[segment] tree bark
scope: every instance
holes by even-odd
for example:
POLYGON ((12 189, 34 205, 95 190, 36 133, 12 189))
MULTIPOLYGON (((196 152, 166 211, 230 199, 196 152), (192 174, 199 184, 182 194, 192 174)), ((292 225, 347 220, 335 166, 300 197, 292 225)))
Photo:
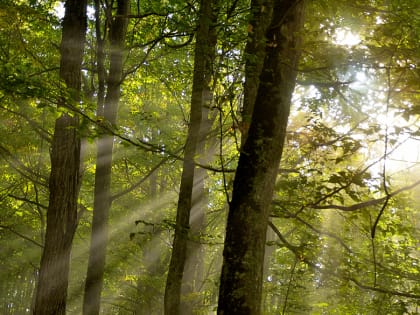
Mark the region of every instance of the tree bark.
MULTIPOLYGON (((108 240, 108 220, 111 203, 110 197, 113 145, 114 140, 113 136, 106 135, 98 139, 94 195, 94 204, 92 224, 91 242, 89 256, 83 303, 83 314, 88 315, 99 314, 100 308, 100 302, 106 259, 106 251, 108 240)), ((102 119, 106 125, 113 126, 116 124, 118 107, 120 96, 120 88, 122 77, 124 43, 127 26, 127 18, 124 17, 129 14, 130 4, 128 0, 118 0, 117 5, 117 15, 111 23, 110 38, 110 68, 107 83, 107 94, 104 103, 103 111, 100 107, 101 105, 98 101, 98 114, 104 113, 102 119)))
MULTIPOLYGON (((47 212, 47 223, 44 249, 42 254, 39 277, 34 309, 34 314, 38 315, 59 314, 65 314, 67 293, 70 253, 73 239, 77 224, 77 201, 80 185, 80 139, 78 133, 79 120, 77 116, 64 113, 56 120, 51 152, 51 170, 49 182, 50 196, 47 212)), ((81 66, 83 57, 84 45, 87 24, 85 0, 67 0, 65 4, 65 15, 63 20, 62 39, 60 50, 61 54, 60 71, 60 76, 67 85, 68 95, 62 99, 60 106, 70 108, 78 102, 81 85, 81 66)))
POLYGON ((182 282, 186 260, 189 241, 191 235, 190 224, 190 220, 191 210, 194 206, 195 199, 194 194, 195 158, 199 148, 203 111, 203 106, 208 106, 211 100, 210 85, 212 73, 210 70, 215 48, 215 37, 211 36, 211 32, 216 14, 217 6, 216 1, 210 1, 202 0, 200 4, 200 14, 196 39, 194 68, 190 117, 190 121, 185 149, 177 212, 175 233, 174 237, 172 253, 165 290, 164 305, 165 315, 185 314, 181 307, 181 296, 182 282))
POLYGON ((292 93, 294 89, 296 74, 296 69, 299 53, 299 32, 302 28, 303 20, 303 1, 297 0, 283 0, 274 2, 272 21, 267 32, 266 52, 250 127, 240 158, 234 182, 233 191, 228 217, 218 307, 218 315, 237 315, 241 314, 254 315, 261 314, 261 301, 264 252, 268 219, 273 192, 284 143, 292 93))
POLYGON ((239 129, 241 132, 241 149, 245 142, 250 124, 259 85, 259 79, 263 65, 266 51, 265 49, 266 41, 266 33, 272 17, 273 5, 273 0, 252 0, 251 7, 251 16, 248 27, 248 40, 245 49, 245 70, 244 97, 243 106, 241 112, 241 125, 239 129))

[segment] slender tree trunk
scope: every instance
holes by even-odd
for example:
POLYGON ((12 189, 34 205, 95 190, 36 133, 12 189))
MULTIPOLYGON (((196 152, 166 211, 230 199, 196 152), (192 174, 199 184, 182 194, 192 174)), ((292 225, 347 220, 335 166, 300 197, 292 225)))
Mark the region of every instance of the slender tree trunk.
MULTIPOLYGON (((194 313, 194 306, 200 305, 200 296, 197 295, 203 283, 204 251, 201 242, 201 237, 205 229, 205 215, 208 203, 208 193, 205 187, 205 183, 207 179, 207 171, 203 168, 197 167, 194 172, 194 181, 192 195, 192 206, 190 216, 190 236, 187 243, 187 254, 182 282, 181 295, 182 296, 181 305, 182 314, 189 315, 194 313)), ((202 108, 202 117, 199 142, 197 146, 196 156, 198 157, 200 164, 204 165, 208 163, 208 158, 206 146, 206 138, 210 132, 213 121, 209 119, 208 114, 209 110, 207 106, 202 108)), ((215 28, 210 30, 211 34, 209 38, 213 38, 212 43, 216 43, 216 35, 215 28)), ((212 55, 209 64, 214 65, 215 54, 212 55)), ((208 92, 211 96, 212 93, 209 89, 208 92)))
MULTIPOLYGON (((108 240, 108 223, 109 211, 111 206, 110 193, 112 164, 113 144, 114 141, 113 136, 106 135, 98 139, 96 170, 95 177, 94 203, 90 251, 83 303, 83 314, 88 315, 99 314, 100 306, 100 298, 102 289, 106 257, 106 251, 108 240)), ((122 78, 122 72, 124 41, 127 27, 127 18, 125 17, 129 11, 129 0, 118 0, 117 15, 112 22, 110 33, 110 68, 107 83, 107 94, 104 103, 103 115, 104 123, 111 126, 116 125, 117 117, 118 105, 120 97, 120 86, 122 78)))
MULTIPOLYGON (((41 260, 39 279, 36 295, 34 314, 39 315, 58 314, 65 314, 70 256, 71 247, 77 224, 77 201, 80 185, 80 139, 78 133, 79 124, 77 115, 71 115, 64 113, 56 120, 51 153, 51 170, 49 182, 50 196, 47 214, 47 224, 44 249, 41 260)), ((69 97, 63 98, 61 107, 70 107, 78 102, 81 85, 81 66, 83 57, 84 45, 87 24, 86 13, 86 0, 67 0, 65 4, 65 14, 63 22, 61 50, 60 76, 65 82, 69 92, 69 97)))
POLYGON ((299 35, 303 22, 303 1, 297 0, 281 0, 274 2, 273 15, 272 20, 267 32, 266 53, 249 131, 241 153, 233 187, 233 193, 228 216, 218 307, 218 314, 225 315, 237 315, 241 314, 254 315, 261 314, 261 301, 264 254, 268 218, 271 208, 271 202, 280 159, 281 158, 290 108, 290 103, 296 77, 296 69, 299 53, 299 35))
POLYGON ((193 82, 191 104, 190 121, 185 149, 183 167, 177 211, 176 225, 171 259, 170 263, 165 291, 164 303, 165 315, 185 314, 181 308, 181 294, 182 282, 187 255, 188 245, 188 241, 191 233, 190 228, 190 216, 194 203, 193 198, 195 166, 195 159, 200 141, 200 134, 203 112, 203 106, 207 106, 211 100, 211 95, 209 86, 212 74, 210 70, 212 58, 216 44, 211 42, 212 37, 211 34, 212 23, 215 18, 217 7, 216 1, 211 1, 201 0, 200 7, 200 16, 196 40, 193 82))

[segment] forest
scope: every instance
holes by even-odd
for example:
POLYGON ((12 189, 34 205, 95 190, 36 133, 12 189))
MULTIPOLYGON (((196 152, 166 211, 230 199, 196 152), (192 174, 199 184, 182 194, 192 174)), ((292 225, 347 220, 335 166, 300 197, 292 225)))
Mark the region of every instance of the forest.
POLYGON ((67 314, 169 315, 372 314, 420 314, 420 0, 115 0, 0 0, 0 314, 62 315, 67 314))

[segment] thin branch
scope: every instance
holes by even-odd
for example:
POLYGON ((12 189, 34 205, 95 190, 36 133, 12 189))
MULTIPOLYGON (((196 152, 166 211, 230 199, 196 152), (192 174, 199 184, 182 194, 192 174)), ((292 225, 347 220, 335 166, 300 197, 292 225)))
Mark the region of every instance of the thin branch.
POLYGON ((307 206, 313 209, 333 209, 340 210, 348 212, 356 211, 370 206, 374 206, 385 202, 386 200, 391 198, 401 193, 402 192, 409 190, 419 185, 420 185, 420 180, 410 185, 397 190, 393 192, 388 194, 388 195, 378 199, 374 199, 359 203, 348 206, 331 204, 329 205, 309 205, 307 206))
MULTIPOLYGON (((367 172, 370 168, 384 159, 384 156, 379 157, 377 160, 372 162, 364 168, 355 174, 354 174, 352 178, 350 178, 349 182, 344 185, 342 185, 331 192, 323 196, 316 201, 310 205, 307 206, 313 208, 318 205, 322 202, 333 196, 337 193, 350 186, 353 182, 353 178, 355 178, 362 175, 367 172)), ((395 151, 399 146, 399 145, 389 150, 388 155, 395 151)))
MULTIPOLYGON (((268 220, 268 225, 274 232, 285 246, 287 248, 294 253, 295 253, 296 255, 300 248, 299 246, 292 245, 292 244, 288 242, 278 229, 273 222, 269 221, 268 220)), ((300 252, 299 255, 300 257, 300 252)))
MULTIPOLYGON (((176 36, 185 37, 183 36, 188 36, 188 38, 185 42, 178 44, 171 44, 167 42, 164 42, 164 44, 168 47, 172 49, 177 49, 182 48, 188 45, 193 41, 194 35, 195 34, 185 34, 181 35, 171 35, 170 37, 176 36)), ((168 38, 168 36, 165 36, 165 38, 168 38)))
POLYGON ((44 246, 36 241, 27 236, 24 235, 19 232, 18 232, 11 227, 9 226, 4 225, 0 225, 0 228, 6 229, 7 230, 32 243, 41 248, 44 248, 44 246))
POLYGON ((343 279, 348 280, 352 282, 358 286, 359 288, 367 290, 372 291, 383 293, 388 295, 405 297, 410 298, 416 299, 420 299, 420 295, 406 292, 403 292, 376 287, 365 285, 356 279, 352 277, 348 277, 344 276, 343 279))
POLYGON ((167 13, 162 13, 152 12, 148 12, 150 13, 140 14, 133 14, 119 15, 115 15, 115 18, 120 18, 137 19, 142 19, 151 16, 165 17, 169 14, 167 13))
MULTIPOLYGON (((371 232, 371 238, 374 240, 377 226, 386 208, 391 197, 389 193, 388 186, 386 178, 387 173, 386 164, 388 156, 389 136, 389 127, 387 122, 385 128, 384 152, 383 157, 384 157, 383 168, 383 186, 386 196, 386 198, 382 207, 378 214, 378 215, 372 227, 371 232)), ((390 69, 388 66, 387 71, 387 78, 388 88, 386 104, 386 117, 388 117, 391 98, 391 89, 392 91, 390 69)), ((394 55, 395 51, 393 54, 394 55)), ((391 59, 392 61, 392 56, 391 59)), ((390 65, 391 61, 389 64, 390 65)), ((376 280, 375 283, 376 285, 376 280)))
POLYGON ((297 215, 294 215, 293 218, 301 223, 313 231, 320 235, 324 235, 336 240, 348 253, 353 253, 353 252, 349 246, 338 236, 333 233, 325 231, 322 231, 318 229, 306 221, 301 218, 297 215))
POLYGON ((39 136, 43 139, 50 143, 51 143, 52 134, 43 128, 35 121, 26 115, 22 113, 20 113, 2 105, 0 105, 0 109, 1 108, 12 114, 22 118, 26 120, 28 123, 39 136))
POLYGON ((236 171, 236 169, 222 168, 224 167, 220 168, 213 167, 209 165, 199 164, 201 163, 195 163, 196 165, 197 166, 204 169, 217 173, 235 173, 236 171))
MULTIPOLYGON (((158 163, 142 178, 136 183, 134 184, 130 187, 110 197, 111 202, 131 192, 141 185, 142 184, 157 170, 163 165, 171 159, 173 158, 172 156, 168 156, 164 158, 158 163)), ((180 149, 175 153, 178 153, 182 150, 180 149)))
POLYGON ((147 142, 138 138, 133 138, 124 135, 118 132, 119 130, 115 127, 105 121, 99 121, 95 118, 91 118, 90 116, 73 106, 70 108, 70 110, 76 113, 85 118, 99 128, 104 133, 109 135, 114 136, 127 143, 133 145, 146 151, 163 154, 179 159, 181 159, 176 153, 172 153, 166 150, 164 145, 159 145, 147 142))
POLYGON ((33 170, 27 167, 15 156, 5 147, 1 145, 0 146, 0 157, 2 157, 15 171, 28 180, 45 187, 48 187, 47 183, 47 179, 43 176, 32 171, 33 170), (40 178, 44 180, 44 182, 42 182, 38 180, 40 178))
POLYGON ((47 209, 47 206, 44 205, 40 203, 29 199, 24 197, 17 196, 12 194, 8 194, 8 196, 17 200, 23 201, 30 204, 34 205, 40 208, 47 209))
POLYGON ((159 43, 160 39, 158 40, 154 39, 150 44, 150 46, 147 50, 143 58, 136 66, 129 70, 128 70, 122 74, 121 80, 123 81, 129 75, 136 72, 143 64, 147 59, 155 46, 159 43))
POLYGON ((191 9, 192 5, 191 4, 187 4, 187 5, 180 9, 175 11, 170 11, 161 13, 159 12, 150 12, 141 14, 140 12, 140 8, 138 6, 137 9, 138 13, 136 14, 116 15, 114 16, 117 17, 117 18, 120 17, 131 19, 142 19, 151 16, 166 17, 171 14, 174 14, 181 13, 186 9, 191 9))
MULTIPOLYGON (((406 292, 402 292, 378 287, 369 286, 364 284, 358 280, 352 277, 344 276, 337 273, 337 271, 331 271, 331 275, 338 279, 350 281, 360 288, 371 291, 378 292, 389 295, 394 296, 398 296, 410 298, 415 299, 420 299, 420 295, 406 292)), ((288 248, 296 257, 298 259, 314 269, 325 274, 325 270, 309 259, 302 254, 299 247, 293 245, 288 242, 273 223, 269 220, 268 224, 273 230, 279 238, 286 248, 288 248)))
POLYGON ((329 82, 313 81, 304 81, 298 80, 295 82, 299 85, 304 86, 309 86, 311 85, 322 88, 337 88, 343 86, 347 86, 355 82, 356 81, 333 81, 329 82))

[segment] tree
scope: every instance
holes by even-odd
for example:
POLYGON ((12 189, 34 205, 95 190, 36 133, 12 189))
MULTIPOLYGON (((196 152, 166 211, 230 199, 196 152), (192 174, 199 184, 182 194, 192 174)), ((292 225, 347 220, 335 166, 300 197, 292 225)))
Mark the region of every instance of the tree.
POLYGON ((46 6, 31 7, 27 4, 8 1, 3 1, 0 5, 0 28, 2 29, 0 37, 0 66, 1 70, 0 97, 1 101, 0 110, 2 123, 0 144, 1 176, 0 247, 2 248, 0 272, 1 285, 0 304, 0 314, 23 313, 33 309, 38 271, 44 241, 45 225, 45 212, 48 202, 48 180, 49 166, 46 162, 49 158, 48 151, 51 139, 51 131, 54 125, 53 114, 44 108, 37 107, 34 98, 42 99, 52 91, 54 83, 58 83, 58 70, 59 56, 56 43, 59 43, 61 32, 58 21, 47 12, 46 6), (32 28, 24 28, 30 19, 34 22, 32 28))
MULTIPOLYGON (((111 204, 111 177, 114 137, 110 135, 106 135, 98 139, 95 180, 94 203, 90 252, 85 288, 83 311, 84 314, 99 314, 100 306, 100 299, 104 274, 108 234, 107 229, 108 221, 111 204)), ((120 86, 122 81, 123 63, 123 55, 124 43, 130 5, 129 0, 118 0, 117 5, 116 16, 111 23, 110 30, 110 67, 107 82, 107 94, 103 103, 98 97, 98 120, 103 120, 102 123, 112 128, 116 126, 118 106, 120 95, 120 86)), ((98 49, 98 74, 103 72, 103 61, 101 57, 103 46, 101 34, 97 33, 98 49)), ((99 20, 99 11, 95 17, 99 20)), ((109 130, 106 129, 102 132, 109 133, 109 130)), ((99 5, 97 5, 95 10, 99 10, 99 5)), ((96 27, 98 32, 101 27, 96 27)))
MULTIPOLYGON (((218 307, 218 314, 260 314, 261 310, 262 275, 267 227, 275 181, 278 173, 278 167, 282 152, 290 108, 291 96, 295 85, 297 63, 300 50, 299 43, 300 32, 303 24, 303 1, 276 1, 273 5, 273 11, 272 20, 266 35, 266 54, 262 70, 249 132, 240 156, 233 186, 233 193, 228 216, 218 307)), ((265 6, 260 6, 252 11, 263 10, 265 6)))
MULTIPOLYGON (((405 9, 401 2, 390 2, 379 11, 368 6, 349 6, 345 3, 335 2, 328 7, 312 2, 309 12, 317 12, 306 19, 305 48, 301 61, 299 78, 295 98, 305 91, 316 88, 316 92, 295 103, 297 108, 288 131, 288 148, 283 155, 282 168, 290 169, 290 173, 279 175, 270 226, 277 228, 276 253, 273 258, 266 284, 266 291, 276 287, 266 299, 272 303, 265 306, 274 312, 270 305, 277 305, 277 313, 329 313, 415 313, 414 282, 413 274, 401 274, 400 250, 409 253, 403 260, 411 264, 412 248, 406 234, 411 228, 411 223, 402 229, 398 222, 405 221, 402 217, 409 215, 409 207, 404 208, 405 198, 398 187, 404 182, 411 190, 418 182, 395 167, 395 159, 389 155, 399 155, 400 142, 404 137, 396 137, 393 128, 397 130, 406 124, 411 125, 414 120, 406 121, 396 118, 390 124, 393 108, 399 107, 399 98, 408 90, 410 74, 402 60, 411 60, 406 38, 416 38, 416 34, 394 25, 408 20, 400 16, 405 9), (389 186, 388 193, 392 196, 379 223, 376 235, 372 239, 372 228, 387 198, 383 186, 389 186), (323 21, 331 21, 331 25, 320 31, 318 25, 325 25, 323 21), (384 155, 384 145, 388 141, 388 153, 384 155), (388 235, 390 225, 394 236, 388 235), (381 59, 382 67, 376 64, 381 59), (383 115, 388 110, 390 115, 383 115)), ((399 160, 402 170, 410 166, 399 160)), ((403 102, 412 102, 406 93, 403 102)), ((404 129, 408 134, 410 128, 404 129)))
POLYGON ((211 65, 214 60, 216 40, 214 30, 215 20, 217 16, 217 10, 218 6, 217 1, 206 1, 202 0, 200 3, 200 9, 194 56, 195 56, 192 89, 190 119, 185 149, 177 212, 176 223, 172 254, 168 274, 165 292, 165 314, 182 314, 185 312, 181 308, 181 290, 185 264, 188 254, 188 243, 191 236, 190 224, 191 210, 194 207, 199 205, 200 196, 203 192, 198 192, 195 186, 198 177, 195 173, 196 163, 196 156, 203 141, 202 122, 206 118, 203 112, 207 113, 208 111, 204 109, 205 106, 209 107, 212 94, 210 84, 212 78, 211 65))
POLYGON ((50 196, 47 214, 47 223, 44 248, 42 256, 34 310, 34 314, 65 314, 68 281, 70 254, 73 237, 77 226, 77 203, 80 184, 80 137, 78 133, 79 118, 72 110, 80 99, 81 79, 81 66, 83 57, 84 45, 87 24, 86 19, 86 1, 67 0, 65 6, 65 13, 62 30, 60 73, 60 77, 67 85, 60 102, 58 109, 63 111, 60 117, 56 120, 51 152, 51 171, 49 181, 50 196))

